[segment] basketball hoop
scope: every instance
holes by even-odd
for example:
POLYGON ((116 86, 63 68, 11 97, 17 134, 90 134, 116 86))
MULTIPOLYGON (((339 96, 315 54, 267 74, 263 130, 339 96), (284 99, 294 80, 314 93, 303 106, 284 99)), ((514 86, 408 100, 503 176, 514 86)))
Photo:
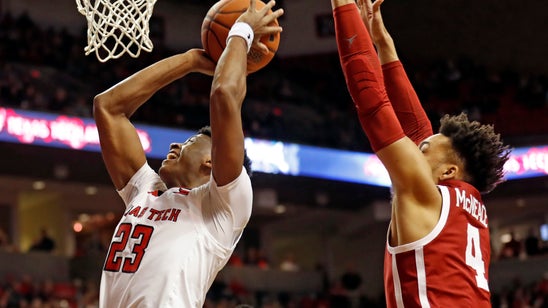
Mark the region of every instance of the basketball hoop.
POLYGON ((153 44, 149 37, 149 22, 156 0, 76 0, 77 7, 79 12, 86 17, 88 25, 87 36, 87 45, 84 49, 86 56, 94 51, 99 61, 103 62, 121 57, 125 52, 135 58, 139 56, 141 49, 148 52, 152 51, 153 44))

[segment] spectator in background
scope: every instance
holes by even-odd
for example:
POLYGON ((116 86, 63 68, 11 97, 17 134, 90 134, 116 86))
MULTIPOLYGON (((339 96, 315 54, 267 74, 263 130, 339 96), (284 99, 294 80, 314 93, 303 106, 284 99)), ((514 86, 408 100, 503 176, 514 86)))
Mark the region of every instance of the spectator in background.
MULTIPOLYGON (((124 60, 99 65, 94 57, 86 57, 82 51, 85 33, 74 37, 64 29, 57 30, 40 28, 26 12, 19 16, 12 16, 7 12, 0 16, 0 105, 30 110, 51 111, 62 108, 59 113, 89 117, 91 105, 82 106, 80 96, 88 98, 101 89, 129 75, 133 70, 172 53, 168 46, 159 43, 153 54, 142 54, 138 59, 124 60), (57 93, 58 86, 67 90, 69 106, 63 106, 62 90, 57 93)), ((330 101, 343 101, 347 99, 347 93, 343 87, 327 87, 341 81, 333 66, 336 59, 332 54, 320 55, 305 55, 288 63, 284 60, 277 65, 269 65, 269 71, 280 77, 260 74, 255 76, 248 86, 248 96, 251 100, 243 107, 244 129, 250 137, 271 139, 361 151, 371 151, 367 142, 359 142, 359 138, 364 138, 357 124, 346 108, 329 105, 330 101), (312 61, 325 64, 320 66, 310 65, 312 61)), ((546 76, 527 73, 523 76, 517 72, 487 72, 483 65, 465 57, 454 59, 433 59, 431 65, 420 68, 413 66, 411 78, 432 120, 437 120, 442 114, 468 110, 470 119, 481 117, 487 122, 494 123, 495 119, 508 112, 508 108, 514 108, 541 117, 548 111, 546 76)), ((208 115, 207 104, 200 103, 209 97, 209 85, 201 75, 197 74, 184 80, 206 85, 198 87, 190 86, 192 93, 185 93, 184 85, 177 91, 168 90, 154 98, 153 108, 144 108, 134 113, 134 119, 148 124, 199 129, 208 115)), ((519 133, 516 129, 542 135, 547 131, 538 121, 522 121, 519 126, 510 121, 496 121, 501 132, 519 133)))
POLYGON ((361 275, 356 266, 353 262, 347 263, 346 269, 341 276, 340 280, 342 288, 344 289, 348 299, 353 307, 357 307, 361 294, 361 288, 363 280, 361 275))
POLYGON ((67 114, 79 117, 90 117, 92 116, 91 112, 91 108, 88 104, 85 98, 80 96, 81 97, 77 97, 74 101, 74 104, 66 108, 65 110, 67 114))
POLYGON ((363 279, 361 275, 357 269, 356 270, 355 264, 352 263, 347 266, 346 271, 342 274, 341 278, 341 282, 344 289, 350 292, 353 292, 358 290, 362 284, 363 279))
POLYGON ((69 96, 69 92, 67 90, 64 86, 58 86, 55 90, 52 97, 49 102, 49 109, 55 112, 62 113, 69 113, 71 109, 74 104, 74 99, 69 96))
POLYGON ((41 235, 30 248, 30 251, 37 251, 52 252, 55 248, 56 245, 54 239, 50 237, 46 228, 42 228, 41 231, 41 235))
POLYGON ((516 239, 514 231, 510 231, 510 240, 503 245, 500 256, 501 259, 508 258, 515 258, 519 256, 521 252, 521 243, 516 239))
POLYGON ((533 228, 532 227, 529 231, 528 235, 525 240, 524 247, 525 245, 525 251, 528 256, 531 256, 536 255, 540 253, 540 245, 539 238, 537 237, 533 228))
POLYGON ((231 266, 236 267, 240 267, 244 265, 244 264, 243 260, 239 253, 235 251, 231 256, 228 262, 228 265, 231 266))
POLYGON ((250 266, 256 266, 262 269, 268 269, 269 265, 268 261, 259 248, 255 247, 251 246, 253 247, 249 247, 246 251, 246 255, 244 259, 244 264, 250 266))
POLYGON ((336 280, 331 287, 329 293, 329 299, 330 307, 345 308, 350 308, 352 305, 352 303, 348 295, 348 294, 347 290, 343 287, 341 280, 336 280))
POLYGON ((106 248, 101 239, 100 233, 94 232, 87 240, 85 244, 85 250, 86 254, 102 254, 106 252, 106 248))
POLYGON ((0 227, 0 251, 11 252, 12 252, 16 251, 15 247, 11 243, 9 237, 7 233, 4 229, 0 227))

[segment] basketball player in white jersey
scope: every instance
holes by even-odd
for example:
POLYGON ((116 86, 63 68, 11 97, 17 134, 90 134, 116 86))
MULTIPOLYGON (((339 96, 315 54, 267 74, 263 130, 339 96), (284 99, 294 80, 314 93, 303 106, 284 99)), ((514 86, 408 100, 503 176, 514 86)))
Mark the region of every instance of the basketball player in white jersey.
POLYGON ((280 32, 282 27, 268 27, 269 23, 283 14, 281 8, 268 15, 275 2, 270 2, 261 10, 255 10, 255 1, 250 1, 250 8, 239 17, 239 30, 229 33, 227 46, 216 66, 201 49, 193 49, 158 62, 138 72, 97 96, 94 101, 94 115, 98 129, 104 162, 111 179, 127 207, 114 233, 103 268, 100 291, 100 307, 152 307, 202 307, 208 290, 218 272, 223 268, 233 251, 251 215, 252 195, 250 179, 243 166, 245 154, 241 115, 241 107, 246 93, 247 55, 250 45, 263 50, 267 47, 259 42, 260 36, 280 32), (184 142, 172 144, 157 174, 149 165, 135 129, 128 118, 159 89, 191 72, 213 75, 210 103, 210 125, 184 142))

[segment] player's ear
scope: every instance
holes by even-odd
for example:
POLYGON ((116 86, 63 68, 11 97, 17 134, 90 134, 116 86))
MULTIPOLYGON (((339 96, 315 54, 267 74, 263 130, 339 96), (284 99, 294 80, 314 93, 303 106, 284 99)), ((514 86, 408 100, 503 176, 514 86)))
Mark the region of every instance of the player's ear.
POLYGON ((440 181, 452 179, 457 179, 457 176, 459 172, 459 168, 457 165, 453 164, 449 164, 445 165, 445 168, 439 177, 439 179, 440 181))
POLYGON ((205 155, 202 159, 202 161, 200 169, 204 170, 205 173, 210 174, 212 169, 212 162, 211 155, 205 155))

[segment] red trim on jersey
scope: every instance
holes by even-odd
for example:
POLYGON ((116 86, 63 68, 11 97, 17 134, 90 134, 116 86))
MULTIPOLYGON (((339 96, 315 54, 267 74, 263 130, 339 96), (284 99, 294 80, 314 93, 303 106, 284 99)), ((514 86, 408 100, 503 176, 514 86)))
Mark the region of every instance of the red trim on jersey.
POLYGON ((188 195, 190 191, 189 189, 183 188, 180 187, 178 193, 184 195, 188 195))

